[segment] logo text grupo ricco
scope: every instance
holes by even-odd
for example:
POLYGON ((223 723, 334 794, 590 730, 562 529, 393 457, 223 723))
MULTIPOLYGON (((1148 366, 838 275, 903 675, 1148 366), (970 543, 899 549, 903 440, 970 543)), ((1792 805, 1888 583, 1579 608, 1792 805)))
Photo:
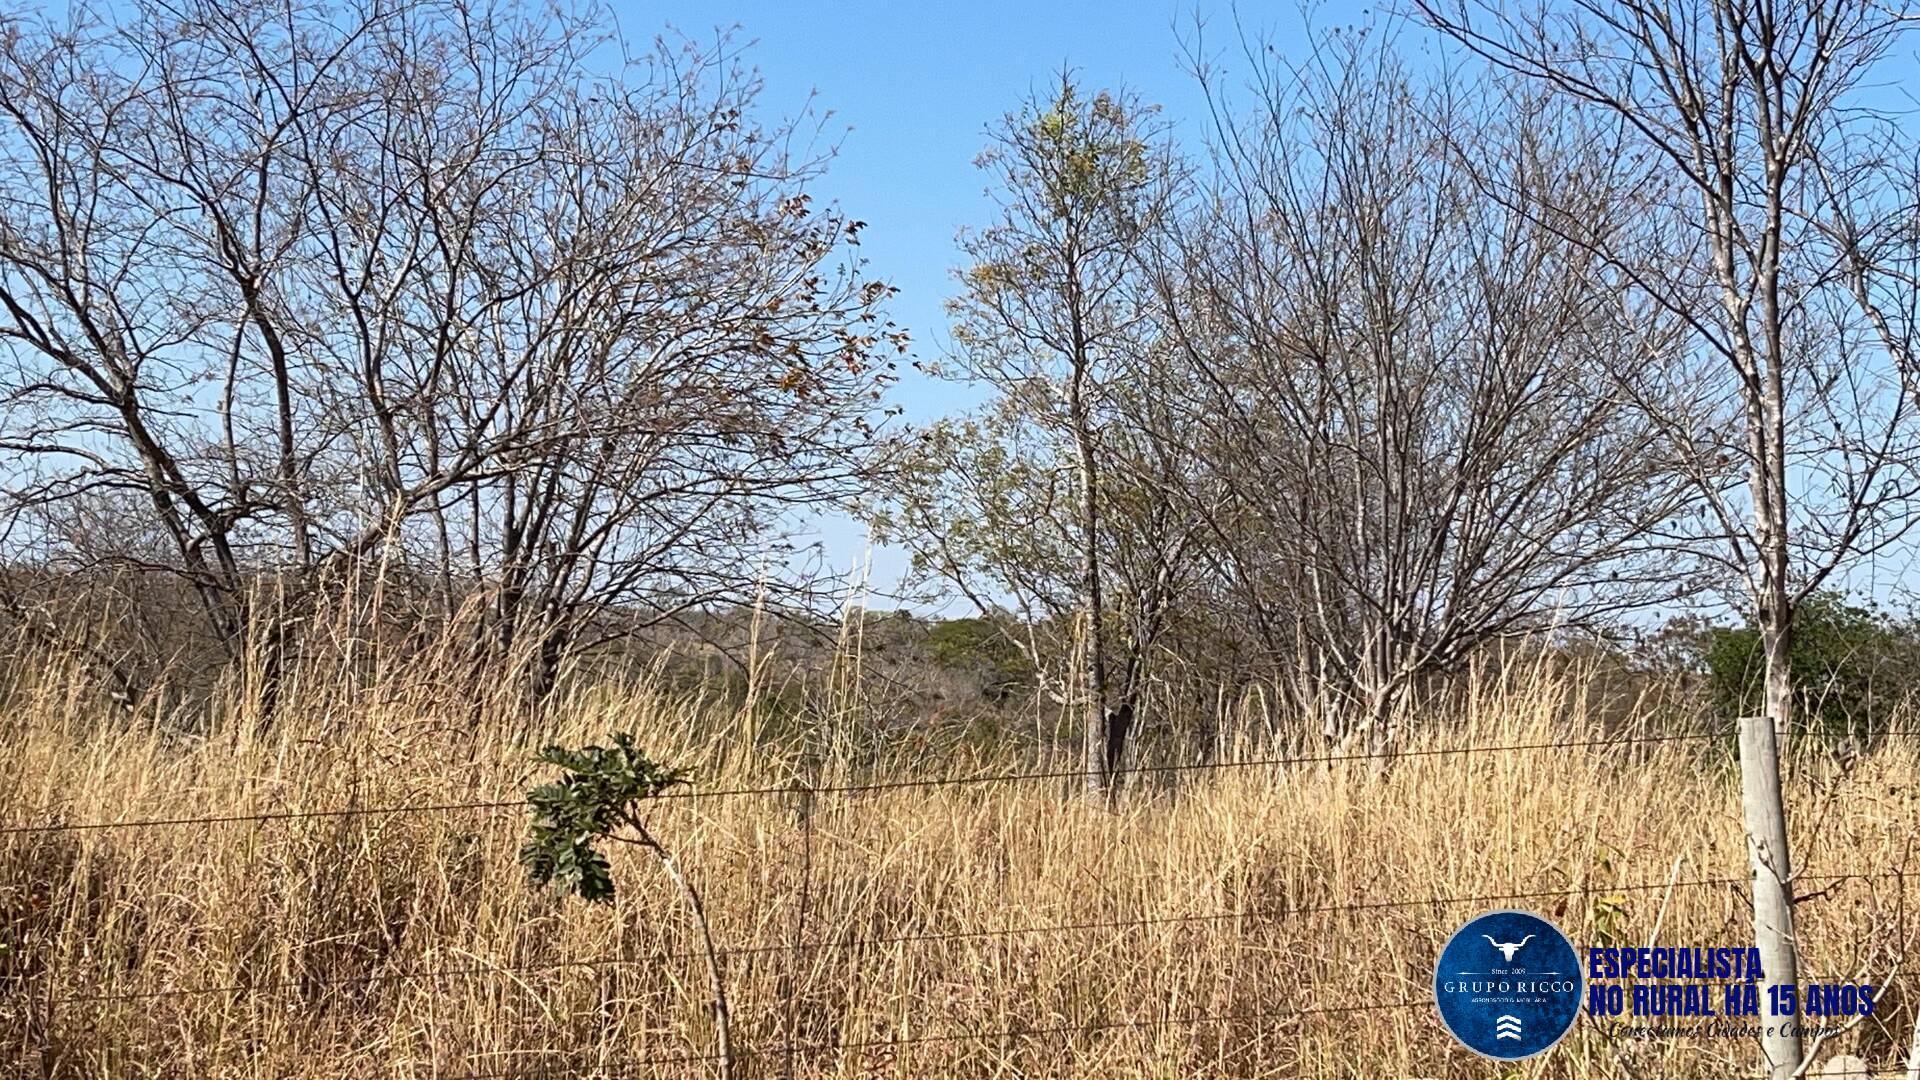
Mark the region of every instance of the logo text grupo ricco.
POLYGON ((1506 1061, 1535 1056, 1556 1044, 1570 1030, 1579 1013, 1584 989, 1583 965, 1569 939, 1558 927, 1530 911, 1496 910, 1477 915, 1454 934, 1440 954, 1434 977, 1435 997, 1443 1023, 1460 1043, 1481 1055, 1506 1061))

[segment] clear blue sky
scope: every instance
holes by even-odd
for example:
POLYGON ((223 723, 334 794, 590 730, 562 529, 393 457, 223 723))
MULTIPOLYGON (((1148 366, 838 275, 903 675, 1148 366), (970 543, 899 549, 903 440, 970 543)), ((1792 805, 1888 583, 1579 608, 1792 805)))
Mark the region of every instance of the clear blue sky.
MULTIPOLYGON (((815 108, 832 111, 827 130, 842 133, 841 151, 821 189, 869 226, 861 240, 872 269, 902 289, 893 312, 913 332, 922 354, 945 343, 942 301, 949 291, 956 228, 985 221, 990 211, 973 158, 985 147, 984 129, 1064 65, 1071 65, 1093 86, 1129 85, 1149 101, 1164 102, 1175 119, 1197 110, 1196 91, 1181 69, 1175 7, 1150 4, 1119 12, 1110 4, 854 4, 834 7, 739 0, 719 3, 683 1, 616 6, 622 32, 637 40, 667 25, 693 38, 708 38, 715 27, 739 26, 738 37, 755 42, 747 55, 766 80, 763 109, 789 115, 804 106, 811 90, 815 108)), ((915 416, 938 410, 951 387, 902 386, 903 402, 915 416)))
MULTIPOLYGON (((985 128, 1067 65, 1091 87, 1125 86, 1164 108, 1182 142, 1197 144, 1204 131, 1204 103, 1182 60, 1181 37, 1191 37, 1195 8, 1190 4, 988 3, 926 5, 908 2, 819 5, 741 0, 719 3, 677 0, 664 4, 615 3, 616 16, 628 40, 639 44, 667 27, 695 39, 709 39, 716 28, 738 27, 738 39, 754 42, 747 57, 766 79, 762 106, 768 117, 794 115, 808 105, 832 112, 826 131, 841 134, 841 150, 819 191, 868 224, 861 243, 872 271, 901 289, 891 312, 914 335, 916 356, 931 360, 948 342, 942 302, 950 292, 957 228, 986 222, 992 210, 973 159, 986 145, 985 128)), ((896 398, 912 421, 927 421, 977 399, 959 388, 907 372, 896 398)), ((1256 11, 1243 5, 1238 17, 1249 32, 1265 33, 1283 51, 1303 46, 1309 21, 1292 6, 1256 11)), ((831 522, 821 529, 831 560, 839 567, 851 566, 864 549, 864 531, 848 522, 831 522)), ((1220 3, 1201 6, 1210 54, 1236 42, 1233 9, 1220 3)), ((1363 3, 1316 7, 1311 24, 1322 28, 1365 19, 1363 3)), ((898 552, 875 552, 873 581, 883 587, 897 579, 904 563, 898 552)))

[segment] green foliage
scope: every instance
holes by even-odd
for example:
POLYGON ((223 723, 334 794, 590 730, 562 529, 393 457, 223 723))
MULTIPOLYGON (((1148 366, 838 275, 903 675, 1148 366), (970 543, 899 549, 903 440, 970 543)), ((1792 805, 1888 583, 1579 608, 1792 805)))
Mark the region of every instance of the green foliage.
POLYGON ((563 778, 531 789, 527 798, 533 814, 529 838, 518 854, 534 885, 550 887, 562 896, 576 893, 589 902, 610 901, 614 891, 609 863, 596 845, 610 833, 635 819, 635 805, 687 780, 685 771, 659 765, 637 751, 629 734, 614 733, 611 747, 591 745, 575 750, 550 745, 536 754, 536 762, 565 769, 563 778))
POLYGON ((910 547, 916 579, 958 579, 985 595, 1020 597, 1023 606, 1053 615, 1076 608, 1076 537, 1068 502, 1073 482, 1060 440, 1021 414, 1019 402, 1004 400, 972 417, 943 420, 926 429, 897 463, 886 506, 872 517, 878 540, 910 547))
MULTIPOLYGON (((1920 673, 1920 640, 1911 624, 1898 622, 1874 604, 1856 605, 1837 593, 1817 593, 1804 602, 1797 616, 1789 654, 1789 668, 1795 690, 1795 728, 1832 737, 1863 736, 1885 724, 1893 710, 1915 690, 1920 673)), ((1738 628, 1708 629, 1700 650, 1715 707, 1727 716, 1758 715, 1764 708, 1764 654, 1758 629, 1750 625, 1738 628)))
POLYGON ((1077 87, 1071 81, 1064 83, 1048 109, 1027 116, 1027 141, 1052 167, 1046 171, 1056 214, 1072 214, 1074 202, 1107 198, 1111 192, 1128 190, 1145 183, 1150 177, 1148 158, 1150 146, 1140 133, 1141 112, 1102 90, 1088 103, 1083 102, 1077 87))
POLYGON ((1064 74, 1052 93, 1030 97, 992 131, 993 142, 976 162, 993 176, 1003 212, 995 223, 961 238, 969 265, 958 274, 962 293, 949 302, 954 340, 972 374, 1000 384, 1002 389, 1060 363, 1105 365, 1110 359, 1086 354, 1112 351, 1115 340, 1137 319, 1124 285, 1138 272, 1137 247, 1166 222, 1177 172, 1157 109, 1128 95, 1099 92, 1087 97, 1070 74, 1064 74))
POLYGON ((990 621, 982 618, 964 618, 941 621, 928 632, 928 649, 936 663, 951 669, 978 672, 985 676, 984 690, 991 697, 1000 700, 1016 689, 1032 686, 1035 675, 1034 667, 1025 653, 1006 637, 1005 633, 990 621))

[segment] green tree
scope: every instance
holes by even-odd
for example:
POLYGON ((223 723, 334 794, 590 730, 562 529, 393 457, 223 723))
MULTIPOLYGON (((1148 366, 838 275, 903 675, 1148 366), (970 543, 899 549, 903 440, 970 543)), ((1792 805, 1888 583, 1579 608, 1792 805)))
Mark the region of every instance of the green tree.
POLYGON ((1135 390, 1156 351, 1158 305, 1139 252, 1156 242, 1174 205, 1179 170, 1154 119, 1156 110, 1123 93, 1085 93, 1069 72, 1048 93, 1031 98, 997 125, 979 164, 992 176, 999 213, 991 225, 961 240, 969 264, 960 274, 961 293, 949 303, 959 377, 991 389, 994 397, 976 416, 926 431, 892 501, 890 535, 916 549, 920 565, 973 599, 984 614, 1004 606, 1016 611, 1020 644, 1043 673, 1057 662, 1072 675, 1042 680, 1083 715, 1083 753, 1089 791, 1112 794, 1125 757, 1152 628, 1163 624, 1190 536, 1160 499, 1149 542, 1134 543, 1115 494, 1163 465, 1128 436, 1144 415, 1135 390), (1066 632, 1066 641, 1042 645, 1040 627, 1066 632), (1128 553, 1148 568, 1139 574, 1115 561, 1128 553))
POLYGON ((928 648, 934 660, 943 667, 976 673, 983 679, 983 691, 992 700, 1001 701, 1018 691, 1033 686, 1034 666, 1024 651, 1015 644, 998 619, 981 617, 944 620, 934 625, 928 632, 928 648))
MULTIPOLYGON (((1913 624, 1898 621, 1873 602, 1853 603, 1842 593, 1824 591, 1807 598, 1799 612, 1787 661, 1794 689, 1795 730, 1829 739, 1866 738, 1885 728, 1894 710, 1913 694, 1920 651, 1913 624)), ((1736 628, 1717 627, 1707 631, 1701 645, 1701 660, 1716 709, 1730 717, 1754 715, 1765 707, 1765 655, 1759 628, 1750 623, 1736 628)))

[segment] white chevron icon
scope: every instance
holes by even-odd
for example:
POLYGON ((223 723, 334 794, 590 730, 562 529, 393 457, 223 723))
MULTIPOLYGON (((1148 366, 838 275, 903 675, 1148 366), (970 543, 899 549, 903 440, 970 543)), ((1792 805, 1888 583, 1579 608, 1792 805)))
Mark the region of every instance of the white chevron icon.
POLYGON ((1515 1016, 1503 1014, 1497 1018, 1495 1023, 1496 1041, 1504 1039, 1521 1040, 1522 1021, 1515 1016))

